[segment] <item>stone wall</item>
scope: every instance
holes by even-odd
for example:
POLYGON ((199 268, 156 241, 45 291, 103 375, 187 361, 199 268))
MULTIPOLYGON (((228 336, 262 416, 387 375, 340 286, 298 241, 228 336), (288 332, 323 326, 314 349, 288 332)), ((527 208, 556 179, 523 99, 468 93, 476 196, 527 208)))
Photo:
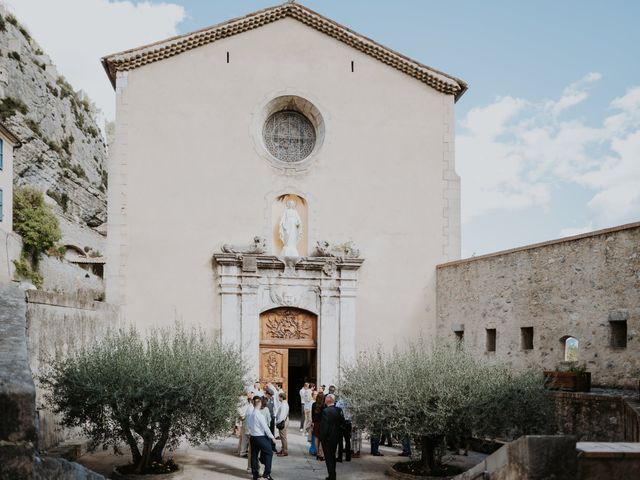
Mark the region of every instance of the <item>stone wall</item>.
MULTIPOLYGON (((101 337, 107 329, 116 325, 118 316, 114 308, 104 303, 94 301, 91 296, 65 295, 32 290, 27 292, 27 309, 26 313, 27 329, 27 344, 31 369, 36 375, 48 358, 60 358, 79 350, 101 337)), ((37 398, 39 433, 39 441, 42 448, 47 449, 73 436, 73 432, 66 431, 59 426, 54 415, 43 406, 41 393, 38 389, 37 398)))
POLYGON ((0 286, 9 284, 14 277, 15 271, 15 265, 12 261, 19 259, 22 248, 22 241, 20 236, 12 232, 8 232, 0 228, 0 286))
POLYGON ((38 452, 36 410, 36 390, 29 365, 29 360, 27 351, 26 326, 27 305, 24 291, 12 285, 0 289, 0 473, 0 480, 43 480, 47 479, 68 480, 105 480, 102 476, 96 474, 77 464, 60 459, 41 456, 38 452))
POLYGON ((554 392, 550 394, 555 404, 556 418, 556 428, 558 434, 573 435, 580 441, 615 442, 640 442, 639 430, 640 424, 640 406, 637 401, 618 396, 603 395, 587 393, 554 392))
POLYGON ((516 368, 534 365, 554 370, 564 358, 564 345, 561 339, 571 336, 579 340, 578 361, 585 362, 594 384, 636 388, 640 375, 640 222, 610 229, 440 265, 437 269, 437 336, 441 341, 452 343, 462 336, 465 349, 480 357, 501 360, 516 368), (626 325, 626 348, 612 347, 613 328, 626 325), (487 329, 496 329, 495 351, 487 351, 487 329), (532 348, 528 350, 523 338, 528 332, 522 328, 533 328, 532 348))

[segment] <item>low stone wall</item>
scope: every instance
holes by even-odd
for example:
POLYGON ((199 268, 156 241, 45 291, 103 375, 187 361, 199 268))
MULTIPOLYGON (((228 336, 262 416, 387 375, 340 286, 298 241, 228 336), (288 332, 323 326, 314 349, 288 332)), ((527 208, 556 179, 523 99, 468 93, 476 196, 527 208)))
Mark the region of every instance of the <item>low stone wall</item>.
POLYGON ((565 480, 577 480, 577 466, 576 443, 575 437, 569 436, 524 436, 504 446, 488 457, 482 462, 466 472, 455 477, 454 480, 478 480, 486 478, 493 480, 540 480, 544 479, 565 480))
POLYGON ((24 292, 15 285, 0 288, 0 472, 0 480, 105 480, 102 476, 94 473, 77 464, 60 459, 40 456, 38 452, 35 402, 36 398, 36 390, 29 365, 29 359, 27 351, 26 324, 27 306, 24 292))
POLYGON ((555 404, 556 420, 556 429, 558 434, 573 435, 580 441, 613 442, 636 442, 640 441, 638 434, 640 423, 640 413, 637 409, 638 402, 619 396, 588 393, 554 392, 550 394, 555 404))
POLYGON ((591 373, 593 385, 637 389, 640 368, 640 222, 578 236, 444 264, 437 267, 437 336, 440 341, 451 344, 462 338, 465 349, 477 357, 498 360, 519 369, 533 365, 553 371, 564 359, 564 340, 570 336, 578 340, 577 357, 591 373))
MULTIPOLYGON (((36 376, 49 358, 59 359, 71 353, 76 352, 102 337, 108 329, 116 326, 118 318, 116 309, 102 302, 95 302, 91 296, 57 294, 33 290, 27 292, 27 309, 26 313, 27 331, 27 344, 31 369, 36 376)), ((74 433, 60 427, 54 415, 44 407, 40 390, 38 388, 36 401, 38 406, 39 440, 42 449, 47 449, 73 437, 74 433)))

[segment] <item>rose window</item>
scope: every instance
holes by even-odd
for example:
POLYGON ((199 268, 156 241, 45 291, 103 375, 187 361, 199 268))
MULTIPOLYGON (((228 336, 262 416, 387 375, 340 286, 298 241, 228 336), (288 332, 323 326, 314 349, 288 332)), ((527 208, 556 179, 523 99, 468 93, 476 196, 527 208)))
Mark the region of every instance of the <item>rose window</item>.
POLYGON ((274 157, 281 161, 289 163, 294 163, 302 161, 312 153, 316 142, 316 132, 314 127, 307 117, 296 111, 285 110, 277 112, 270 116, 267 120, 264 127, 263 134, 264 142, 267 149, 274 157))

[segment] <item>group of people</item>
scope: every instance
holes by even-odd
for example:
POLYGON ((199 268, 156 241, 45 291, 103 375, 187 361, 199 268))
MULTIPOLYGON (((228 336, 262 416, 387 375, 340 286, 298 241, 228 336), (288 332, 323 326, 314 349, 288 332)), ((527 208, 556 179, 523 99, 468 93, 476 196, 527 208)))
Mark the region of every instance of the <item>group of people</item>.
MULTIPOLYGON (((246 393, 246 397, 242 397, 238 410, 238 432, 239 436, 238 455, 248 458, 248 466, 254 479, 260 478, 260 462, 265 466, 261 478, 272 480, 271 473, 273 454, 282 457, 288 456, 287 434, 289 423, 289 405, 284 391, 269 383, 264 388, 257 382, 246 393), (281 443, 280 451, 276 447, 278 437, 281 443)), ((360 445, 360 436, 358 430, 353 427, 349 410, 343 401, 337 397, 336 389, 332 385, 325 393, 324 386, 317 388, 306 382, 300 391, 302 420, 300 430, 306 434, 311 445, 310 452, 315 453, 317 459, 325 461, 328 473, 328 480, 336 480, 336 462, 351 461, 352 449, 359 455, 360 445), (355 449, 351 434, 356 432, 355 449)))
POLYGON ((259 463, 264 465, 263 479, 272 480, 271 473, 272 460, 274 452, 279 456, 288 456, 287 432, 289 421, 289 407, 285 392, 269 382, 263 390, 260 384, 256 383, 241 400, 238 410, 238 422, 237 426, 239 435, 238 454, 248 459, 248 467, 251 471, 254 479, 260 478, 259 463), (277 452, 276 443, 276 428, 281 442, 281 449, 277 452))

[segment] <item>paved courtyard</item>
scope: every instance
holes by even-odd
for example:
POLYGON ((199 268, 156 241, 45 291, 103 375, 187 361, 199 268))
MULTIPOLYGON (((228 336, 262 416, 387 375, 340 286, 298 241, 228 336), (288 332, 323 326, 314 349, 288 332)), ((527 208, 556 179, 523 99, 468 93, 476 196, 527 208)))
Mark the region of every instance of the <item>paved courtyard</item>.
MULTIPOLYGON (((217 479, 224 480, 252 478, 247 469, 247 460, 236 455, 238 438, 232 436, 200 447, 185 447, 173 452, 173 457, 185 470, 174 478, 178 479, 201 480, 217 479)), ((308 454, 308 444, 300 432, 295 428, 289 432, 289 457, 274 457, 272 475, 274 479, 293 479, 298 480, 325 479, 327 474, 324 462, 317 461, 314 456, 308 454)), ((390 465, 403 459, 397 456, 400 450, 394 448, 380 447, 383 457, 374 457, 369 454, 369 443, 365 439, 363 443, 362 456, 351 461, 337 464, 338 478, 370 480, 387 478, 385 472, 390 465)), ((113 456, 110 450, 85 455, 76 461, 108 477, 115 465, 127 463, 129 456, 113 456)))

